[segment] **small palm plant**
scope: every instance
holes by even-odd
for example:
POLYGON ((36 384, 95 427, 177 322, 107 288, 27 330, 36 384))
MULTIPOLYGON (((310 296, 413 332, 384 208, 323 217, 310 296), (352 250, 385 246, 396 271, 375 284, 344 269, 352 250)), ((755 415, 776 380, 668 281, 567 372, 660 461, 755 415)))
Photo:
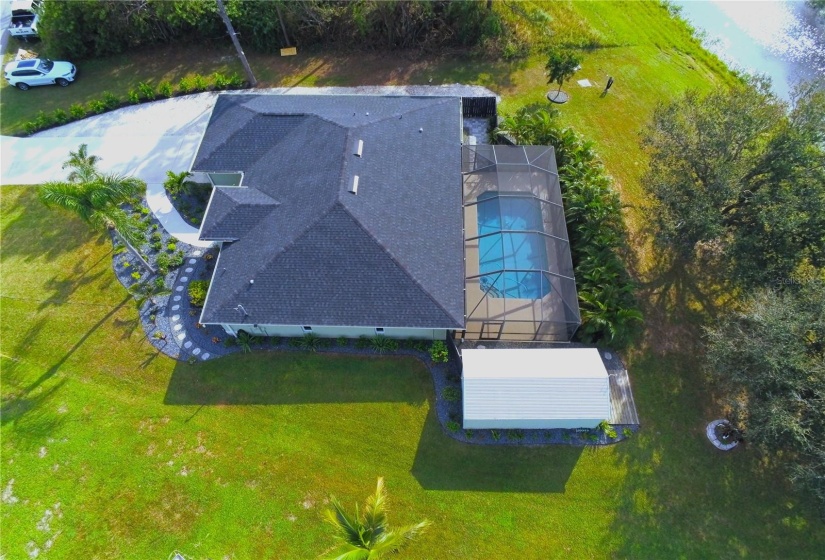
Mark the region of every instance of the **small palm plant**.
POLYGON ((431 523, 427 520, 394 530, 390 529, 387 520, 387 496, 382 477, 378 478, 376 492, 365 501, 363 513, 356 507, 354 516, 349 516, 335 497, 330 498, 333 509, 325 511, 327 520, 334 528, 339 544, 332 556, 324 556, 329 560, 376 560, 396 551, 416 538, 431 523))

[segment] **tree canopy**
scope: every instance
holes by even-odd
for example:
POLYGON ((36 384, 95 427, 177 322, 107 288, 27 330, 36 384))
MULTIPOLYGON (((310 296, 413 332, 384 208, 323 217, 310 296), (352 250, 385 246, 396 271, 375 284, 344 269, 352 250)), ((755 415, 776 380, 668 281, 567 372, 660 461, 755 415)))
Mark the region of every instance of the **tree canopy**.
POLYGON ((571 50, 558 48, 553 48, 548 53, 548 59, 545 67, 548 77, 548 84, 557 83, 560 91, 563 83, 571 78, 579 67, 581 61, 579 56, 571 50))
POLYGON ((783 290, 761 289, 746 299, 742 310, 725 315, 717 325, 706 329, 708 345, 707 366, 709 374, 719 382, 725 392, 735 425, 744 431, 746 439, 774 457, 781 454, 788 467, 791 480, 801 485, 817 497, 825 514, 825 273, 818 276, 811 276, 798 280, 799 284, 785 285, 783 290))
POLYGON ((797 88, 790 107, 771 94, 769 80, 756 76, 731 89, 718 89, 704 96, 692 90, 675 102, 658 107, 645 133, 643 143, 650 155, 650 168, 643 180, 654 196, 657 239, 687 259, 695 258, 698 245, 714 245, 730 263, 732 277, 743 286, 763 285, 775 279, 789 277, 802 261, 821 267, 825 262, 825 96, 821 83, 803 84, 797 88))

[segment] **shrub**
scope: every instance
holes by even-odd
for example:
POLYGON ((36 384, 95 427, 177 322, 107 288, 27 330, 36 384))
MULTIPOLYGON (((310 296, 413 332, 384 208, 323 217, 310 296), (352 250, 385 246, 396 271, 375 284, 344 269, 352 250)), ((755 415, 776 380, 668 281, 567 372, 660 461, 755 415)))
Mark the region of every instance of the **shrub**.
POLYGON ((236 73, 233 73, 227 80, 227 87, 233 89, 237 89, 242 87, 245 83, 244 79, 236 73))
POLYGON ((172 242, 171 242, 166 245, 167 250, 171 253, 174 253, 177 249, 176 243, 172 242))
POLYGON ((396 351, 398 348, 398 344, 396 340, 381 336, 375 336, 370 339, 370 346, 373 351, 379 354, 396 351))
POLYGON ((308 351, 313 352, 317 351, 322 345, 321 338, 317 334, 313 333, 307 333, 302 337, 298 339, 298 347, 308 351))
POLYGON ((466 430, 465 429, 464 434, 467 439, 473 439, 474 435, 474 432, 471 430, 466 430))
POLYGON ((355 344, 356 348, 359 349, 366 349, 370 347, 371 343, 370 339, 364 335, 360 335, 355 344))
POLYGON ((150 239, 153 242, 158 242, 162 240, 162 234, 159 232, 155 232, 151 234, 150 239))
POLYGON ((205 301, 205 300, 209 286, 209 281, 205 280, 196 280, 191 282, 188 287, 188 293, 191 305, 198 307, 202 307, 205 301))
POLYGON ((52 120, 57 124, 65 124, 69 119, 69 115, 64 109, 58 108, 53 111, 52 116, 52 120))
POLYGON ((207 90, 209 84, 207 78, 201 75, 196 73, 192 78, 192 83, 193 91, 198 92, 207 90))
POLYGON ((242 330, 238 332, 237 341, 238 344, 241 348, 244 353, 248 353, 251 352, 251 346, 259 343, 259 338, 245 331, 242 330))
POLYGON ((336 342, 337 346, 342 347, 348 346, 349 339, 346 337, 342 336, 337 338, 336 342))
POLYGON ((155 331, 153 334, 153 338, 158 339, 156 340, 161 340, 166 338, 166 336, 163 332, 159 331, 155 331))
POLYGON ((607 437, 612 439, 617 437, 617 433, 615 429, 607 420, 602 420, 597 427, 597 429, 603 432, 607 437))
POLYGON ((194 91, 194 86, 193 79, 189 77, 183 77, 179 82, 178 86, 178 90, 182 93, 189 93, 194 91))
POLYGON ((137 271, 133 271, 135 272, 132 272, 131 277, 136 280, 139 280, 141 276, 141 273, 137 271))
POLYGON ((448 351, 446 345, 444 341, 434 341, 431 346, 429 351, 432 361, 436 363, 445 363, 449 360, 449 356, 448 351))
POLYGON ((149 316, 149 320, 151 323, 155 323, 156 319, 156 315, 154 314, 150 314, 149 316))
POLYGON ((629 438, 633 435, 633 431, 630 428, 626 427, 622 429, 622 433, 623 437, 628 438, 629 438))
POLYGON ((173 91, 173 87, 170 82, 164 80, 160 82, 157 86, 156 91, 158 97, 164 98, 168 98, 172 96, 173 91))
POLYGON ((215 89, 223 89, 227 87, 229 83, 229 79, 223 74, 219 72, 215 72, 212 76, 212 81, 214 85, 215 89))
POLYGON ((147 100, 151 100, 155 99, 156 95, 154 88, 149 83, 143 82, 139 82, 137 88, 139 92, 140 98, 147 100))
POLYGON ((50 113, 48 114, 40 110, 34 120, 34 124, 35 122, 39 131, 55 124, 53 114, 50 113))
POLYGON ((446 425, 446 426, 450 432, 456 433, 461 427, 459 423, 454 421, 448 421, 446 425))
POLYGON ((224 340, 223 342, 223 346, 228 348, 236 346, 238 342, 237 338, 232 336, 227 336, 224 340))
POLYGON ((442 392, 442 397, 445 401, 450 402, 457 402, 461 399, 461 394, 460 390, 456 387, 448 386, 442 392))
POLYGON ((519 442, 524 440, 525 439, 525 435, 523 431, 521 430, 510 430, 508 433, 508 439, 519 442))
POLYGON ((125 268, 127 268, 131 267, 131 263, 127 260, 124 259, 122 262, 122 266, 125 268))
POLYGON ((127 95, 129 102, 133 104, 138 104, 141 100, 141 94, 139 90, 135 89, 130 89, 127 95))
POLYGON ((127 250, 126 249, 125 246, 121 245, 116 245, 113 251, 114 256, 122 253, 127 250))
POLYGON ((170 195, 175 196, 179 194, 187 192, 188 183, 187 180, 192 174, 186 171, 178 173, 171 171, 167 171, 166 174, 167 178, 164 182, 164 188, 168 191, 170 195))
POLYGON ((28 121, 23 124, 23 129, 26 134, 32 134, 38 131, 38 126, 36 122, 32 121, 28 121))
POLYGON ((69 112, 70 116, 74 119, 81 119, 85 117, 87 112, 85 107, 82 104, 76 103, 69 106, 69 112))
POLYGON ((498 442, 501 436, 500 432, 497 430, 491 430, 491 436, 494 442, 495 441, 498 442))
POLYGON ((98 114, 102 113, 106 111, 106 107, 105 103, 101 100, 92 100, 88 102, 87 107, 89 113, 98 114))
POLYGON ((115 109, 120 103, 120 98, 116 95, 105 90, 102 94, 101 99, 107 110, 115 109))

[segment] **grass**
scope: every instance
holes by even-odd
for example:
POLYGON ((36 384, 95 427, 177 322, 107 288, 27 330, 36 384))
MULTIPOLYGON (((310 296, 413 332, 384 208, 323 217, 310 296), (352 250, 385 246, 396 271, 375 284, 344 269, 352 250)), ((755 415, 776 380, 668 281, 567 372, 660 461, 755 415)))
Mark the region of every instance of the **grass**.
MULTIPOLYGON (((352 505, 373 490, 376 476, 385 476, 392 502, 391 521, 401 525, 428 517, 435 525, 403 555, 407 558, 661 558, 820 557, 825 547, 825 529, 808 502, 788 487, 783 475, 746 445, 726 454, 715 451, 703 437, 704 424, 718 414, 697 363, 697 325, 704 319, 699 276, 695 271, 664 270, 646 249, 642 209, 646 201, 639 178, 646 161, 637 146, 638 132, 659 100, 665 100, 690 87, 706 88, 733 80, 663 9, 651 4, 533 2, 558 24, 595 30, 605 47, 587 52, 579 75, 601 84, 608 73, 617 79, 609 95, 567 84, 574 98, 561 109, 563 118, 595 141, 628 206, 636 252, 644 271, 642 295, 648 320, 645 340, 627 357, 643 428, 626 443, 601 449, 548 448, 496 449, 459 444, 443 435, 434 420, 432 384, 424 367, 412 359, 331 357, 320 354, 243 354, 195 366, 178 364, 156 353, 142 336, 134 306, 111 272, 111 245, 74 219, 60 218, 42 208, 30 187, 4 187, 0 190, 2 386, 2 467, 0 485, 19 501, 2 503, 3 536, 0 555, 22 557, 29 542, 40 548, 56 533, 48 558, 101 557, 146 558, 178 549, 192 557, 314 557, 331 544, 320 514, 329 493, 352 505), (48 508, 54 514, 46 531, 38 529, 48 508)), ((540 57, 512 63, 348 54, 333 57, 306 51, 289 59, 249 55, 264 85, 355 85, 363 83, 480 83, 504 94, 504 111, 542 101, 546 86, 540 57)), ((84 86, 93 97, 103 83, 171 79, 191 70, 207 73, 233 61, 223 52, 160 51, 96 62, 99 73, 84 86)), ((15 129, 28 112, 48 101, 65 104, 96 66, 83 63, 79 82, 66 89, 40 88, 27 93, 2 90, 3 132, 15 129)))

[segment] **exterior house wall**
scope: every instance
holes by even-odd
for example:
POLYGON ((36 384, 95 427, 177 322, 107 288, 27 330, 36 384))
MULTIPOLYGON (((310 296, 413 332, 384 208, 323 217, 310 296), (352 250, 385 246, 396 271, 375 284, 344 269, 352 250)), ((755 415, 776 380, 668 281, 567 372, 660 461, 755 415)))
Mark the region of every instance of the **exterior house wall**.
MULTIPOLYGON (((377 333, 374 327, 319 326, 312 326, 312 333, 323 338, 336 338, 340 337, 355 338, 362 336, 372 337, 380 334, 389 338, 408 339, 444 340, 447 335, 447 329, 397 328, 384 328, 383 333, 377 333)), ((220 324, 227 334, 236 334, 240 329, 254 335, 263 336, 296 337, 302 337, 310 331, 303 331, 303 326, 297 325, 265 325, 233 324, 220 324)))

